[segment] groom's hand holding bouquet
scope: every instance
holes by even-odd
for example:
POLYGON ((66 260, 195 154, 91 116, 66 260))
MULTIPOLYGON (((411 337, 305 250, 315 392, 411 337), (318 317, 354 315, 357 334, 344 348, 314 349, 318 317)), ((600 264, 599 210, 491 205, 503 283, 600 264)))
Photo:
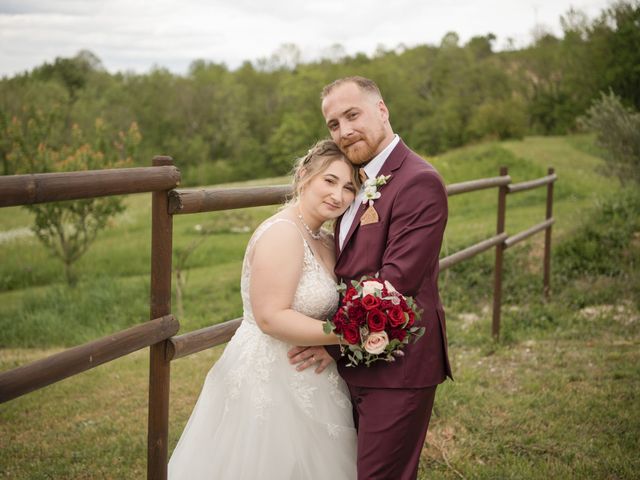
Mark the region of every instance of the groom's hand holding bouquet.
POLYGON ((392 361, 404 355, 402 350, 410 341, 415 342, 424 334, 424 327, 416 327, 414 324, 420 313, 413 299, 402 295, 387 281, 381 281, 374 277, 366 276, 357 281, 353 281, 349 288, 343 282, 337 286, 342 298, 340 306, 332 319, 326 321, 324 329, 327 334, 333 332, 341 339, 341 352, 349 358, 348 366, 354 366, 364 363, 366 367, 379 360, 392 361))

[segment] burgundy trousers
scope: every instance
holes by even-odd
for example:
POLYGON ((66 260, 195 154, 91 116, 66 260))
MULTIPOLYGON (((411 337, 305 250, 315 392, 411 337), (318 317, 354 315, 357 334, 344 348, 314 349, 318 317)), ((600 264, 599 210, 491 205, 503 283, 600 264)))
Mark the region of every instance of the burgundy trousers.
POLYGON ((423 388, 399 389, 360 387, 349 385, 353 408, 354 420, 357 431, 357 464, 358 480, 416 480, 420 456, 426 436, 434 401, 437 386, 423 388))

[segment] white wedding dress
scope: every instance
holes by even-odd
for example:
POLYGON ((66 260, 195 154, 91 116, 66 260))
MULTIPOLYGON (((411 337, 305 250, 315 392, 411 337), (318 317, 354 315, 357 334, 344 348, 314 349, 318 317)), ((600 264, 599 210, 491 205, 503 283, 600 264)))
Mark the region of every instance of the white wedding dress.
MULTIPOLYGON (((352 410, 347 387, 339 376, 334 362, 319 375, 311 367, 299 373, 288 361, 287 352, 291 346, 265 334, 259 329, 253 316, 249 294, 250 276, 250 252, 264 231, 277 222, 294 223, 286 219, 272 218, 263 223, 255 232, 246 250, 241 279, 241 290, 244 313, 243 321, 220 358, 208 373, 200 396, 169 462, 169 480, 225 479, 234 480, 302 480, 306 479, 329 480, 356 479, 356 432, 353 425, 352 410)), ((294 310, 316 319, 327 319, 337 309, 338 299, 334 280, 316 259, 306 241, 304 245, 303 270, 292 306, 294 310)))

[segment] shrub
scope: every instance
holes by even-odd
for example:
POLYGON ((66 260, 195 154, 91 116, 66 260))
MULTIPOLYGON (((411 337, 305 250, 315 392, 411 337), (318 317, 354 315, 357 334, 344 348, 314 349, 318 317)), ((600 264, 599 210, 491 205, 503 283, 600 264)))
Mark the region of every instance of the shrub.
POLYGON ((559 245, 555 253, 555 263, 558 275, 565 278, 575 278, 581 275, 590 274, 612 276, 617 275, 629 269, 629 259, 624 257, 624 251, 632 240, 636 232, 640 231, 640 192, 633 190, 627 190, 621 192, 615 197, 601 204, 597 210, 570 238, 559 245))
POLYGON ((593 102, 586 114, 578 119, 578 125, 584 129, 594 131, 597 136, 597 143, 605 152, 605 158, 612 173, 618 176, 623 183, 634 182, 640 182, 640 114, 624 107, 619 98, 611 92, 607 94, 601 93, 601 98, 593 102))

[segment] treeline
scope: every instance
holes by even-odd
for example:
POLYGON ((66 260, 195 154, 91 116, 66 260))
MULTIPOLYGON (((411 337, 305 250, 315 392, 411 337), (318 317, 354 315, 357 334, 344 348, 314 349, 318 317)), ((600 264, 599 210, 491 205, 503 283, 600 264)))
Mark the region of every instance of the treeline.
POLYGON ((86 50, 71 58, 58 58, 27 73, 0 80, 0 138, 1 174, 64 169, 63 147, 84 138, 94 152, 103 151, 111 163, 149 165, 153 154, 171 154, 183 173, 183 184, 214 183, 288 173, 294 157, 303 153, 315 140, 328 134, 320 112, 319 92, 325 84, 339 77, 356 74, 373 78, 379 84, 391 113, 393 128, 415 149, 430 155, 485 138, 519 138, 527 134, 562 134, 576 130, 576 121, 603 92, 614 92, 626 106, 640 111, 640 1, 626 0, 614 4, 593 20, 575 9, 561 17, 562 37, 539 31, 529 47, 498 52, 494 51, 495 35, 476 36, 462 46, 456 33, 446 34, 440 44, 377 51, 375 55, 345 56, 340 46, 333 47, 331 58, 302 64, 297 46, 285 45, 269 59, 244 65, 234 70, 206 60, 195 60, 184 77, 159 67, 147 74, 107 73, 96 56, 86 50), (49 161, 54 151, 57 161, 49 161))

